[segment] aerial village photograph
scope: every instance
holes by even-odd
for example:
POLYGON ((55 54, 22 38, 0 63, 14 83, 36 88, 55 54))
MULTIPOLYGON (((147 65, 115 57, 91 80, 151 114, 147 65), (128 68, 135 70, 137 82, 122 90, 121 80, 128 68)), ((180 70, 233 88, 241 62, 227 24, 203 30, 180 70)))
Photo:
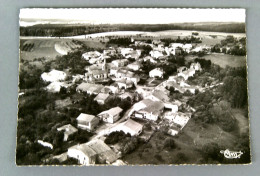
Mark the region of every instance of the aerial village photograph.
POLYGON ((232 164, 251 164, 249 123, 247 77, 246 50, 246 9, 214 9, 134 8, 52 9, 30 8, 20 10, 20 22, 19 81, 17 129, 16 164, 20 166, 35 165, 110 165, 114 166, 131 165, 232 164))

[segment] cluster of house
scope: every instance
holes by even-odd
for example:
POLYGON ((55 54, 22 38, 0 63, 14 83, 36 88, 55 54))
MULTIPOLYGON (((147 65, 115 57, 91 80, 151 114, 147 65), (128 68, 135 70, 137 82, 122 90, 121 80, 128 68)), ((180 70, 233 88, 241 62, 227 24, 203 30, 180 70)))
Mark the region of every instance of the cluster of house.
POLYGON ((179 92, 182 93, 188 91, 193 94, 195 94, 195 91, 200 89, 200 87, 196 86, 192 86, 186 83, 185 81, 188 80, 189 77, 193 77, 197 71, 201 71, 202 69, 200 64, 198 63, 192 63, 190 66, 190 68, 188 68, 184 66, 177 69, 177 75, 171 76, 167 80, 163 82, 159 85, 156 87, 171 89, 169 88, 174 88, 174 90, 179 92))
MULTIPOLYGON (((182 93, 188 90, 194 94, 196 88, 185 83, 188 78, 194 76, 195 72, 201 70, 200 63, 191 63, 190 68, 184 67, 179 68, 177 76, 172 76, 167 80, 155 87, 149 87, 137 85, 141 76, 135 73, 141 68, 141 64, 140 60, 145 61, 149 60, 154 62, 171 54, 180 54, 182 51, 189 52, 193 49, 191 44, 183 44, 173 43, 168 47, 164 47, 163 43, 159 41, 153 41, 152 45, 137 40, 134 45, 151 45, 153 49, 150 53, 150 56, 140 59, 141 54, 141 50, 135 50, 132 48, 109 48, 101 53, 97 51, 88 52, 83 54, 82 58, 88 60, 91 65, 85 68, 86 72, 85 75, 76 75, 72 76, 72 83, 69 84, 65 82, 66 77, 66 73, 58 70, 53 70, 48 73, 42 73, 41 78, 47 82, 52 82, 47 87, 48 91, 58 92, 61 87, 67 87, 79 80, 84 80, 76 88, 76 92, 83 92, 95 96, 94 100, 100 105, 104 104, 112 97, 116 95, 123 99, 128 98, 133 99, 133 93, 122 91, 135 86, 135 92, 141 96, 142 100, 134 104, 128 112, 125 121, 119 122, 123 110, 119 107, 114 107, 102 112, 95 116, 90 114, 81 113, 77 118, 77 129, 70 124, 57 128, 58 131, 64 132, 64 141, 67 141, 70 135, 75 134, 80 129, 91 131, 95 131, 101 121, 114 125, 107 129, 106 134, 116 131, 122 131, 127 134, 128 133, 132 136, 136 136, 141 134, 143 130, 143 124, 137 122, 135 119, 140 119, 158 122, 158 119, 167 120, 170 125, 169 134, 176 135, 187 123, 191 116, 189 114, 178 112, 178 108, 182 103, 178 101, 169 101, 169 88, 173 87, 178 91, 182 93), (125 58, 111 61, 111 63, 106 63, 106 59, 117 53, 119 53, 125 58), (112 78, 113 83, 105 86, 98 83, 112 78), (128 58, 135 58, 134 62, 130 63, 128 58)), ((82 165, 89 165, 97 163, 106 164, 111 164, 117 161, 118 157, 116 153, 107 145, 102 140, 94 139, 89 142, 82 144, 78 144, 69 148, 67 153, 52 157, 63 161, 68 157, 76 158, 82 165)), ((154 78, 163 78, 164 71, 158 67, 149 72, 149 77, 154 78)), ((38 141, 43 145, 48 145, 42 141, 38 141)))

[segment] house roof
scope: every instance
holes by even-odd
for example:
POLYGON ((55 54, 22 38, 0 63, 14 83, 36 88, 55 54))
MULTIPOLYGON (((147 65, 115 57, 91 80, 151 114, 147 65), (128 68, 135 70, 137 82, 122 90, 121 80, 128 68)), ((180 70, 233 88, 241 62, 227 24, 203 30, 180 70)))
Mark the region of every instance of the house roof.
POLYGON ((86 156, 91 157, 96 155, 97 154, 92 148, 87 145, 87 143, 83 143, 85 144, 79 144, 81 145, 78 144, 71 147, 68 149, 73 149, 78 150, 84 153, 86 156))
POLYGON ((90 72, 94 75, 98 75, 107 73, 107 71, 105 70, 101 70, 97 69, 99 70, 93 70, 90 72))
POLYGON ((69 134, 69 135, 74 133, 78 131, 78 129, 77 129, 70 124, 66 124, 68 125, 65 125, 56 129, 59 131, 65 130, 65 133, 69 134))
POLYGON ((119 107, 116 107, 112 108, 106 111, 104 111, 97 115, 108 114, 112 116, 116 115, 122 112, 123 110, 119 107))
POLYGON ((138 109, 136 110, 141 111, 145 111, 149 113, 158 114, 160 110, 164 108, 164 104, 163 103, 159 101, 155 101, 148 99, 143 99, 143 100, 134 105, 135 106, 139 106, 137 107, 138 109), (141 108, 138 108, 139 107, 141 108))
POLYGON ((166 93, 160 90, 155 90, 152 95, 156 97, 162 101, 168 101, 169 99, 169 98, 166 93))
POLYGON ((92 92, 99 93, 104 86, 99 84, 84 83, 81 83, 81 84, 77 86, 76 90, 80 90, 85 92, 89 91, 92 92))
POLYGON ((106 100, 109 96, 109 94, 105 93, 100 93, 93 99, 97 101, 98 100, 106 100))
POLYGON ((96 117, 94 115, 84 114, 86 113, 81 113, 77 118, 77 120, 89 122, 90 122, 96 117))
POLYGON ((123 122, 122 126, 124 126, 122 127, 128 130, 135 131, 133 132, 138 133, 143 127, 143 125, 131 119, 126 120, 128 121, 123 122))
POLYGON ((86 145, 88 145, 100 158, 105 160, 109 163, 111 163, 117 160, 118 158, 118 157, 114 151, 106 144, 101 140, 97 139, 98 140, 93 140, 87 143, 86 145))
POLYGON ((158 101, 152 101, 152 103, 148 105, 148 106, 141 110, 144 111, 145 111, 149 113, 155 114, 159 114, 160 110, 164 108, 164 104, 162 102, 158 101))

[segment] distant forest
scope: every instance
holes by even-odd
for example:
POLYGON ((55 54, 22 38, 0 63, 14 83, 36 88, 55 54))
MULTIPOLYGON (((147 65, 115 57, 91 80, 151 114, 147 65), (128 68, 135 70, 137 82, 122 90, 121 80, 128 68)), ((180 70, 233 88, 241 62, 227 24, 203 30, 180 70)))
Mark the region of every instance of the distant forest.
POLYGON ((57 36, 55 37, 72 36, 90 34, 103 32, 120 31, 147 31, 152 32, 168 30, 184 30, 207 31, 215 32, 238 33, 245 33, 245 23, 180 23, 176 24, 155 24, 151 25, 147 24, 119 24, 115 25, 107 24, 98 25, 80 24, 76 25, 58 24, 44 24, 25 27, 20 27, 20 36, 57 36))

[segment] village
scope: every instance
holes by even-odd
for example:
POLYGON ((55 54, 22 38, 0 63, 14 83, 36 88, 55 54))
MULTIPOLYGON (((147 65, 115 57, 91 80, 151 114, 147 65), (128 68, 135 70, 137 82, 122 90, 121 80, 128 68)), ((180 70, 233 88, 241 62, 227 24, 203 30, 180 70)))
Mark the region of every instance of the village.
MULTIPOLYGON (((55 101, 53 107, 76 107, 81 102, 75 97, 79 96, 92 98, 96 105, 101 107, 109 105, 109 108, 96 114, 81 111, 82 108, 78 108, 75 117, 74 123, 69 123, 56 126, 54 129, 63 134, 63 142, 67 142, 81 130, 92 133, 87 142, 68 145, 66 152, 55 155, 50 155, 41 160, 45 163, 62 163, 71 158, 76 160, 78 164, 85 165, 103 164, 122 165, 129 164, 123 158, 128 153, 135 150, 136 146, 132 147, 128 142, 129 146, 123 145, 119 142, 113 142, 109 141, 114 136, 121 135, 126 138, 137 139, 138 143, 144 143, 148 142, 155 132, 162 130, 168 135, 172 137, 178 136, 189 122, 196 109, 188 104, 189 96, 204 92, 208 90, 213 90, 224 83, 212 77, 210 83, 202 84, 194 84, 194 77, 200 75, 204 69, 199 60, 184 60, 185 56, 195 55, 202 54, 210 54, 212 50, 212 46, 204 45, 197 45, 202 42, 198 32, 192 32, 187 38, 195 43, 178 43, 173 41, 156 39, 145 40, 134 37, 128 36, 116 39, 110 38, 106 39, 114 42, 107 44, 105 49, 85 52, 81 55, 80 59, 88 64, 80 72, 84 74, 74 74, 67 69, 51 69, 47 72, 41 73, 40 79, 47 85, 43 89, 50 93, 57 94, 63 92, 68 93, 75 92, 78 96, 69 96, 65 99, 55 101), (125 42, 129 44, 123 45, 116 44, 125 42)), ((51 150, 55 148, 53 144, 47 140, 43 139, 37 139, 38 144, 51 150)), ((75 46, 71 52, 80 48, 80 43, 75 46)), ((18 93, 20 97, 25 96, 26 91, 18 93)), ((231 48, 226 48, 220 51, 228 52, 231 48)), ((68 52, 61 51, 62 54, 68 54, 68 52)), ((241 45, 240 48, 245 47, 241 45)))

